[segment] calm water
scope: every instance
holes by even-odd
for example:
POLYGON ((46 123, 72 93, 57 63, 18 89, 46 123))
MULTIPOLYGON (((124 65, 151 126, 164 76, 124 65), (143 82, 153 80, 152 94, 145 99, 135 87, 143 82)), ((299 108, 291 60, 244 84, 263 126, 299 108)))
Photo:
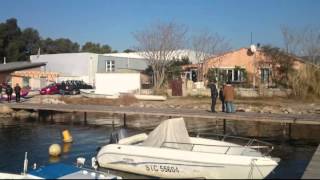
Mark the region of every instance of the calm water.
MULTIPOLYGON (((29 166, 36 162, 38 166, 58 162, 62 162, 70 164, 75 163, 76 158, 80 156, 87 158, 87 165, 89 165, 92 157, 96 155, 97 148, 106 144, 109 140, 110 133, 112 132, 112 128, 103 126, 91 126, 79 124, 48 123, 33 121, 20 121, 5 119, 0 119, 0 172, 10 172, 19 173, 22 171, 24 156, 24 152, 28 152, 29 166), (56 159, 50 158, 48 154, 48 147, 54 143, 60 144, 64 152, 60 158, 56 159), (61 141, 61 133, 63 129, 69 129, 73 137, 74 141, 72 144, 63 144, 61 141)), ((281 142, 273 141, 275 148, 271 155, 277 157, 282 158, 280 164, 275 171, 275 173, 270 175, 270 178, 300 178, 316 148, 316 145, 310 145, 304 142, 281 142)), ((132 134, 138 133, 138 130, 128 129, 123 130, 128 136, 132 134)), ((123 173, 120 173, 120 175, 130 178, 134 178, 138 176, 123 173)))

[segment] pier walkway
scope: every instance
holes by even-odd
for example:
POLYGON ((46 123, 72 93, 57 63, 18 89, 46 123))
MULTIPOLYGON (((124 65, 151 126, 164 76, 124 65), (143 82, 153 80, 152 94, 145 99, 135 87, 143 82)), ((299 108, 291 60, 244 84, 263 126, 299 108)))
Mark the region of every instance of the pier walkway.
POLYGON ((319 145, 312 158, 307 167, 305 172, 304 173, 302 177, 302 179, 320 179, 320 145, 319 145))
POLYGON ((293 124, 307 124, 320 125, 320 114, 279 114, 261 113, 247 112, 225 113, 212 113, 208 111, 204 110, 185 109, 153 108, 127 107, 96 105, 84 105, 62 104, 44 104, 22 103, 14 103, 10 104, 5 104, 13 109, 42 111, 63 112, 84 112, 86 118, 86 113, 109 113, 129 115, 150 115, 161 116, 174 117, 199 118, 219 120, 227 120, 248 121, 271 122, 293 124))

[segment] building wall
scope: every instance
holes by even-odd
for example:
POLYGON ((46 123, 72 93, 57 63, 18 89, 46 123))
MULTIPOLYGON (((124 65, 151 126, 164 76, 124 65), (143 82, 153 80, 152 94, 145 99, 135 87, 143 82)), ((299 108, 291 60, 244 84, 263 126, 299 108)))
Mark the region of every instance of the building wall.
POLYGON ((96 92, 97 94, 101 94, 112 95, 120 93, 126 93, 131 92, 140 91, 140 73, 97 73, 96 76, 96 92))
POLYGON ((248 51, 245 47, 241 49, 236 51, 225 53, 224 55, 207 60, 204 64, 204 72, 206 72, 211 68, 234 68, 235 66, 239 66, 246 69, 247 72, 251 74, 254 72, 254 62, 257 62, 264 58, 259 52, 256 56, 254 55, 248 55, 248 51))
POLYGON ((103 55, 99 55, 98 58, 98 63, 97 68, 98 66, 97 72, 100 73, 105 73, 106 71, 106 62, 111 60, 115 62, 115 70, 116 72, 121 69, 128 69, 141 71, 146 69, 148 66, 145 59, 130 58, 124 57, 118 57, 103 55))
POLYGON ((34 55, 30 56, 30 61, 33 62, 47 62, 46 68, 45 71, 56 72, 60 74, 61 76, 65 76, 70 77, 75 76, 81 77, 86 76, 89 78, 86 82, 90 84, 94 84, 95 75, 97 67, 96 66, 98 59, 98 55, 94 53, 66 53, 62 54, 54 54, 38 55, 34 55))

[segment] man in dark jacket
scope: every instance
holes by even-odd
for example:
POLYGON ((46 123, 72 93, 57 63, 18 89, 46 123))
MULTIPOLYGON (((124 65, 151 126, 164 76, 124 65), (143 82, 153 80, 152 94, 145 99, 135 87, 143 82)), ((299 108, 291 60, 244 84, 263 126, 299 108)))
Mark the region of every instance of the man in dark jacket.
POLYGON ((211 107, 211 112, 215 112, 213 113, 217 112, 215 110, 216 100, 218 96, 218 92, 216 87, 215 82, 211 82, 209 86, 211 91, 211 98, 212 102, 211 107))
POLYGON ((3 91, 2 84, 0 84, 0 102, 2 102, 2 93, 3 91))
POLYGON ((223 91, 223 86, 224 88, 225 84, 220 88, 219 93, 219 98, 221 102, 222 106, 222 112, 225 112, 225 99, 223 91))
POLYGON ((7 85, 6 90, 7 97, 8 103, 10 103, 13 91, 12 87, 9 85, 7 85))
POLYGON ((21 88, 18 83, 17 83, 15 87, 14 86, 14 90, 16 95, 16 102, 20 102, 21 92, 21 88))

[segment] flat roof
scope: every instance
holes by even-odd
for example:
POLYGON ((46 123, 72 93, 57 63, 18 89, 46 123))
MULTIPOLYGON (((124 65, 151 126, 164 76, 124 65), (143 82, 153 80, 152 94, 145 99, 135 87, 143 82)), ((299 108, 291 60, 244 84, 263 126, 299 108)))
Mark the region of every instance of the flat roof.
POLYGON ((38 67, 45 66, 46 64, 45 62, 41 62, 33 63, 25 61, 21 62, 11 62, 4 64, 0 64, 0 72, 7 72, 21 70, 33 68, 38 67))

